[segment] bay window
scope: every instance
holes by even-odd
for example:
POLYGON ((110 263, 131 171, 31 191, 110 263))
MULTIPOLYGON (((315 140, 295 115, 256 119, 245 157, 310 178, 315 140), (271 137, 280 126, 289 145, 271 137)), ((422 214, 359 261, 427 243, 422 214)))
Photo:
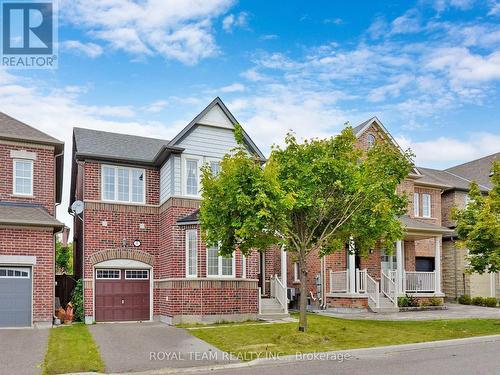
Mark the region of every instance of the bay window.
POLYGON ((198 248, 197 233, 197 229, 186 230, 186 277, 197 277, 197 254, 198 248))
POLYGON ((430 194, 422 194, 422 217, 430 218, 431 216, 431 198, 430 194))
POLYGON ((102 168, 102 195, 102 200, 109 201, 140 203, 145 203, 145 170, 133 168, 104 165, 102 168))
POLYGON ((235 275, 234 255, 230 257, 224 257, 219 255, 219 249, 216 247, 211 247, 207 249, 207 277, 234 277, 235 275))

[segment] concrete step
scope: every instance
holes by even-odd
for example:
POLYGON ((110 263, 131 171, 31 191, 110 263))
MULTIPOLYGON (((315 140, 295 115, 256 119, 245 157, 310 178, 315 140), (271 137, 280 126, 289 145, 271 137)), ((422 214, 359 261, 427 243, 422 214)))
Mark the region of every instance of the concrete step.
POLYGON ((256 317, 260 320, 279 320, 288 318, 291 316, 288 314, 283 313, 279 313, 271 314, 263 313, 261 314, 260 314, 256 317))

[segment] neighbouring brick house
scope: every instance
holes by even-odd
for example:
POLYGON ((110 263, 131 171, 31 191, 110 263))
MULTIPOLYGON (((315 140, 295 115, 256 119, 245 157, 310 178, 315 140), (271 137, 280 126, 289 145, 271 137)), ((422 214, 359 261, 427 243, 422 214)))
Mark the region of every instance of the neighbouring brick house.
MULTIPOLYGON (((451 234, 451 230, 443 226, 441 212, 441 194, 444 187, 442 183, 429 182, 420 168, 414 168, 408 177, 399 187, 399 191, 407 193, 408 199, 408 212, 401 220, 405 229, 405 237, 394 244, 394 248, 389 251, 376 247, 365 257, 357 256, 354 243, 349 252, 348 245, 336 252, 321 258, 313 254, 308 259, 308 296, 312 306, 337 309, 368 308, 374 311, 392 311, 397 309, 397 297, 409 293, 424 301, 434 297, 443 300, 441 262, 442 237, 451 234)), ((390 134, 379 120, 375 116, 352 129, 357 137, 357 146, 366 149, 376 142, 384 141, 393 143, 395 147, 400 148, 390 134)), ((288 263, 288 286, 292 288, 291 297, 297 301, 300 280, 298 280, 298 264, 289 256, 288 263)))
POLYGON ((64 225, 55 219, 56 205, 61 202, 62 188, 64 143, 7 115, 0 113, 0 327, 8 327, 31 326, 35 324, 44 324, 51 325, 54 312, 55 246, 55 234, 63 229, 64 225))
MULTIPOLYGON (((206 248, 201 236, 197 213, 200 203, 200 166, 208 164, 216 174, 222 157, 237 145, 234 135, 235 119, 220 99, 216 98, 175 137, 170 141, 78 128, 74 128, 73 141, 72 174, 70 201, 83 201, 84 212, 75 216, 74 226, 75 260, 75 275, 84 279, 85 322, 99 321, 148 320, 156 318, 171 324, 184 322, 255 319, 264 306, 271 312, 287 312, 273 298, 260 304, 259 287, 264 296, 269 296, 269 291, 276 282, 274 276, 277 265, 275 252, 254 253, 246 258, 236 251, 232 258, 219 257, 217 248, 206 248)), ((245 132, 245 144, 249 152, 258 155, 264 162, 264 156, 245 132)))
MULTIPOLYGON (((443 170, 438 170, 426 168, 420 168, 426 176, 425 178, 427 182, 441 185, 443 190, 442 197, 442 225, 454 230, 456 224, 451 216, 453 207, 462 209, 467 205, 469 188, 471 181, 476 181, 481 191, 485 194, 493 187, 490 178, 492 171, 492 162, 500 160, 500 152, 491 155, 443 170)), ((500 274, 496 273, 472 274, 466 272, 467 262, 466 263, 467 249, 456 247, 456 235, 454 232, 443 237, 443 289, 448 299, 455 299, 462 295, 467 294, 473 297, 495 297, 500 298, 500 274)))

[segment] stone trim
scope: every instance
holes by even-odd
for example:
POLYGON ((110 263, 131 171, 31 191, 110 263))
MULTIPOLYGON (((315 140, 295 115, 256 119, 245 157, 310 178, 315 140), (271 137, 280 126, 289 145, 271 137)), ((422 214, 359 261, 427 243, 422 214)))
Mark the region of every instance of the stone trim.
POLYGON ((85 200, 85 209, 89 209, 103 211, 126 212, 132 212, 144 214, 158 214, 158 206, 153 205, 135 204, 103 202, 101 201, 93 201, 85 200))
POLYGON ((97 252, 92 254, 90 258, 90 262, 92 266, 99 263, 109 260, 116 259, 129 259, 139 261, 147 264, 153 266, 154 258, 151 254, 131 248, 119 248, 117 249, 110 249, 97 252))
POLYGON ((245 279, 237 280, 234 279, 230 280, 222 280, 200 279, 195 280, 185 279, 180 279, 176 280, 155 281, 155 287, 162 289, 258 289, 258 281, 254 280, 243 280, 245 279))
POLYGON ((44 149, 53 150, 56 148, 53 146, 38 143, 36 143, 38 141, 33 141, 34 143, 33 143, 26 141, 12 141, 8 140, 0 139, 0 144, 13 146, 17 146, 31 148, 44 149))
POLYGON ((198 209, 200 206, 200 202, 202 202, 198 199, 187 198, 179 197, 170 197, 164 202, 160 205, 160 213, 166 211, 168 208, 173 207, 178 207, 189 208, 198 209))

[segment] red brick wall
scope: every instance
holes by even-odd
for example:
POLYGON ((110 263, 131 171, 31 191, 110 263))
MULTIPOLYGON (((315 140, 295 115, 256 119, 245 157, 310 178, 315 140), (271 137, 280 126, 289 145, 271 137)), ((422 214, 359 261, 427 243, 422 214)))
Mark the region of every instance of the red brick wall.
POLYGON ((25 146, 21 144, 5 144, 0 142, 0 201, 23 202, 39 204, 43 205, 51 215, 55 215, 55 166, 54 149, 50 147, 25 146), (13 159, 10 155, 10 150, 21 150, 36 153, 36 160, 33 160, 33 197, 17 196, 13 195, 13 159))
POLYGON ((40 229, 32 228, 28 229, 12 228, 0 228, 0 255, 13 255, 36 256, 36 264, 33 270, 33 322, 52 322, 54 311, 54 238, 52 229, 40 229))

